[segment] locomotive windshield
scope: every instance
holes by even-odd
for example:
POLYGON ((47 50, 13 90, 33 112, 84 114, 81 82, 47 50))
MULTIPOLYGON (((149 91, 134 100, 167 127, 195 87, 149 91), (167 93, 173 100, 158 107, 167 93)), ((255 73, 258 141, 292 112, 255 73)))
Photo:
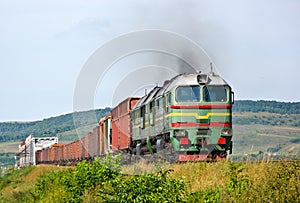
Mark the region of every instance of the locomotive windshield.
POLYGON ((205 86, 204 89, 204 101, 209 102, 226 102, 227 100, 227 88, 226 90, 225 86, 205 86))
POLYGON ((176 89, 176 100, 179 102, 199 102, 200 100, 200 90, 199 86, 181 86, 176 89))

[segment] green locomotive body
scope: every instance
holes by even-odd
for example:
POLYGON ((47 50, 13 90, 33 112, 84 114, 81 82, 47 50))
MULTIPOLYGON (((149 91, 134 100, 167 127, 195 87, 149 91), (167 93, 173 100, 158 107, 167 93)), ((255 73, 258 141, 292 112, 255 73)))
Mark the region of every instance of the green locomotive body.
POLYGON ((232 113, 231 109, 233 101, 233 93, 230 86, 219 76, 212 73, 208 74, 184 74, 178 75, 169 81, 166 81, 162 87, 155 87, 151 92, 140 99, 131 112, 131 148, 135 154, 155 153, 163 150, 169 143, 178 154, 178 161, 216 160, 226 158, 226 155, 232 151, 232 113))

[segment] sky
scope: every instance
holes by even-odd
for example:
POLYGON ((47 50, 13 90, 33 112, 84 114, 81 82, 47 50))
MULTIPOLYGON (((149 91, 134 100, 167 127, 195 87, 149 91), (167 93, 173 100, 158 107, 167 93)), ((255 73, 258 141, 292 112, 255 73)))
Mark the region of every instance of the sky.
MULTIPOLYGON (((243 1, 233 0, 224 1, 210 0, 205 1, 191 0, 184 1, 174 0, 157 1, 133 0, 88 1, 50 0, 39 1, 35 0, 1 0, 0 5, 0 122, 9 121, 32 121, 72 112, 74 108, 74 92, 81 70, 96 50, 124 34, 144 30, 162 30, 178 34, 191 40, 204 49, 215 65, 217 71, 232 87, 235 93, 235 99, 270 100, 293 102, 300 102, 299 90, 300 84, 300 0, 248 0, 243 1)), ((116 88, 125 84, 130 85, 133 79, 128 73, 147 75, 149 70, 142 71, 145 65, 159 65, 156 58, 173 58, 154 53, 137 53, 120 60, 114 64, 112 68, 99 83, 95 93, 94 108, 98 108, 113 105, 120 101, 112 101, 115 97, 116 88)), ((141 83, 136 89, 136 93, 152 85, 141 83)), ((167 70, 160 79, 167 78, 171 76, 167 70)), ((153 84, 159 83, 153 79, 153 84)))

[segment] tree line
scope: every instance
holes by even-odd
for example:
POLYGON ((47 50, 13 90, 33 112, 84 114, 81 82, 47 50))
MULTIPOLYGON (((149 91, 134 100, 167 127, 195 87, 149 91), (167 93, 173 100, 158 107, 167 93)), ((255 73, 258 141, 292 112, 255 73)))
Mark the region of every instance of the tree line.
POLYGON ((276 126, 283 126, 300 127, 300 102, 288 102, 266 101, 261 100, 259 101, 242 100, 244 101, 236 101, 233 107, 233 112, 235 113, 233 117, 233 123, 236 124, 246 125, 253 124, 269 125, 276 126))
POLYGON ((74 130, 76 125, 77 128, 93 124, 95 121, 92 116, 95 116, 97 121, 98 120, 106 115, 110 112, 110 108, 103 109, 98 109, 94 111, 92 109, 91 111, 77 112, 72 113, 55 117, 48 118, 41 121, 27 122, 6 122, 0 123, 0 142, 13 141, 17 141, 24 140, 27 136, 31 134, 34 136, 44 137, 49 136, 55 136, 60 133, 72 130, 74 130), (74 120, 76 122, 74 125, 74 120))
POLYGON ((239 101, 235 101, 235 103, 233 106, 233 112, 237 112, 241 113, 246 112, 264 112, 280 114, 300 114, 300 102, 285 102, 269 101, 261 100, 257 101, 245 100, 237 100, 239 101))

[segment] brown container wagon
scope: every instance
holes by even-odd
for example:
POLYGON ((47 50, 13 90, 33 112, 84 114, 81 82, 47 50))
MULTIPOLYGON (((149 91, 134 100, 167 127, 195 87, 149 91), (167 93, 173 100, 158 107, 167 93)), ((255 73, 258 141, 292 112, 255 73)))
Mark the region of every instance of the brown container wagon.
POLYGON ((65 144, 59 143, 55 144, 51 147, 54 149, 55 162, 57 163, 61 163, 59 162, 63 161, 64 157, 64 154, 63 153, 65 144))
POLYGON ((41 153, 43 152, 40 150, 36 151, 35 154, 36 164, 40 164, 42 160, 41 153))
POLYGON ((67 146, 67 160, 70 161, 73 159, 72 147, 72 143, 69 143, 67 146))
POLYGON ((82 149, 82 147, 83 149, 82 144, 80 140, 77 140, 72 143, 73 149, 74 158, 72 158, 76 161, 82 160, 81 159, 82 149))
POLYGON ((123 101, 112 110, 112 149, 113 151, 117 150, 128 149, 130 145, 130 113, 132 109, 141 97, 129 97, 123 101))
POLYGON ((72 143, 66 144, 63 148, 63 162, 66 164, 70 163, 68 162, 73 162, 74 160, 74 156, 75 158, 73 150, 74 148, 74 142, 70 142, 72 143))
POLYGON ((52 146, 52 147, 48 149, 49 153, 49 161, 48 159, 49 163, 53 163, 55 160, 55 155, 54 148, 56 148, 52 146))
POLYGON ((81 155, 83 159, 87 159, 89 158, 88 147, 89 147, 88 145, 89 133, 86 133, 84 137, 81 138, 82 145, 83 149, 82 151, 82 155, 81 155))
POLYGON ((59 144, 61 145, 58 149, 58 161, 61 163, 64 159, 64 152, 63 154, 64 150, 65 144, 59 144))
POLYGON ((78 160, 82 160, 82 156, 83 146, 81 140, 77 140, 76 144, 77 148, 76 159, 78 160))
POLYGON ((68 144, 66 144, 63 149, 63 160, 66 161, 69 159, 68 150, 68 144))
POLYGON ((68 154, 69 158, 68 156, 68 161, 74 162, 76 159, 76 141, 74 141, 68 144, 68 154))
POLYGON ((93 158, 96 156, 99 156, 100 154, 100 135, 99 126, 98 126, 94 128, 93 127, 93 131, 90 136, 89 149, 89 153, 92 159, 93 158))
POLYGON ((84 153, 84 149, 83 142, 80 140, 78 140, 78 158, 80 161, 84 159, 84 156, 81 155, 84 153))
POLYGON ((56 162, 56 144, 53 145, 53 146, 49 148, 49 162, 52 163, 56 162))
POLYGON ((45 163, 44 164, 49 162, 49 148, 42 150, 41 153, 41 163, 45 163))
POLYGON ((71 149, 70 150, 71 156, 71 160, 75 161, 77 156, 76 151, 77 153, 77 148, 76 143, 77 145, 76 141, 73 141, 71 144, 71 149))

